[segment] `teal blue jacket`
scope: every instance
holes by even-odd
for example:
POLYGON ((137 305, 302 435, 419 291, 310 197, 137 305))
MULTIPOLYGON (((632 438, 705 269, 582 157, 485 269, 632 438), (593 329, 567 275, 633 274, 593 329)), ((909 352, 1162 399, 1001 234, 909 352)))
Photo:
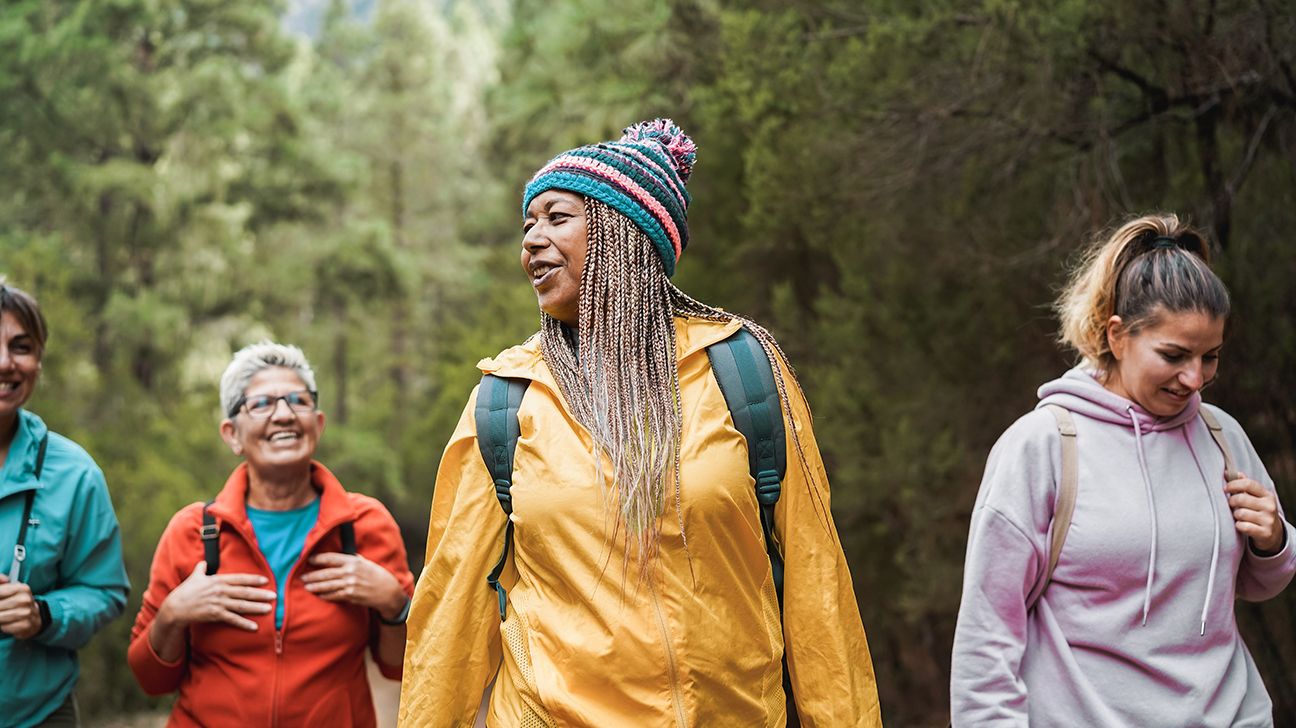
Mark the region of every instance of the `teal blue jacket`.
POLYGON ((6 725, 29 726, 39 723, 67 699, 79 678, 76 650, 87 644, 95 632, 124 611, 129 585, 121 554, 120 531, 102 471, 79 445, 49 430, 38 416, 20 409, 17 432, 0 473, 0 573, 9 574, 24 504, 23 492, 35 489, 32 517, 26 536, 26 555, 19 578, 48 604, 52 623, 40 634, 24 641, 0 633, 0 721, 6 725), (49 437, 41 479, 34 478, 38 445, 48 431, 49 437))

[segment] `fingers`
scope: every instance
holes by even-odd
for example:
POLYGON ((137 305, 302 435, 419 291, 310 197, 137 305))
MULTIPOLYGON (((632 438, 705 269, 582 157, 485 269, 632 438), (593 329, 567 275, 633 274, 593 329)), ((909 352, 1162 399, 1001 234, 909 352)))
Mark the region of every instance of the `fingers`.
POLYGON ((234 586, 261 586, 268 583, 269 579, 262 575, 242 573, 234 574, 218 574, 211 577, 227 585, 234 586))
POLYGON ((196 564, 187 580, 194 579, 209 578, 226 584, 246 586, 260 586, 265 584, 269 581, 267 577, 258 574, 242 573, 219 573, 208 577, 206 570, 207 563, 204 559, 196 564))
POLYGON ((24 639, 29 637, 35 633, 37 627, 33 619, 26 619, 9 622, 0 623, 0 632, 17 638, 24 639))
POLYGON ((224 609, 217 614, 215 619, 209 621, 219 621, 247 631, 257 631, 257 624, 251 620, 247 619, 232 611, 224 609))
POLYGON ((243 600, 263 602, 271 602, 275 600, 276 596, 276 592, 266 589, 261 589, 250 587, 226 586, 220 593, 222 597, 243 600))
POLYGON ((1252 522, 1242 521, 1236 521, 1235 528, 1238 533, 1248 537, 1254 546, 1261 551, 1275 551, 1281 544, 1281 532, 1274 538, 1271 529, 1252 522))
POLYGON ((355 574, 355 570, 347 567, 321 569, 303 574, 301 579, 304 583, 309 584, 346 578, 355 574))
POLYGON ((1245 508, 1238 508, 1233 510, 1233 514, 1236 522, 1240 524, 1245 523, 1264 528, 1266 532, 1271 529, 1275 519, 1272 513, 1265 511, 1254 510, 1245 508))
POLYGON ((239 615, 244 614, 260 616, 271 612, 278 593, 271 589, 259 588, 271 581, 263 575, 243 573, 207 575, 205 562, 198 562, 190 576, 165 599, 163 606, 178 624, 209 623, 226 623, 241 629, 256 630, 256 623, 239 615))
POLYGON ((343 566, 360 558, 360 556, 344 554, 336 552, 323 552, 312 556, 308 560, 309 563, 316 566, 333 567, 343 566))
POLYGON ((0 611, 18 607, 20 605, 29 605, 33 600, 32 594, 29 585, 19 582, 0 586, 0 611))
POLYGON ((233 612, 243 614, 267 614, 273 609, 273 605, 262 601, 252 601, 232 598, 228 598, 223 601, 222 605, 226 609, 233 612))
POLYGON ((1262 496, 1269 492, 1265 487, 1255 480, 1248 478, 1240 473, 1238 478, 1230 481, 1226 485, 1225 491, 1230 494, 1245 493, 1256 496, 1262 496))
POLYGON ((0 609, 0 625, 5 625, 31 617, 32 609, 24 607, 10 607, 8 608, 0 609))
POLYGON ((30 586, 22 582, 17 582, 13 583, 7 583, 0 585, 0 601, 11 598, 17 595, 25 593, 30 595, 30 586))
POLYGON ((1230 507, 1235 513, 1240 509, 1247 509, 1255 511, 1264 511, 1272 513, 1276 512, 1276 504, 1275 499, 1271 496, 1257 496, 1247 492, 1242 492, 1228 496, 1228 502, 1230 507))
POLYGON ((325 597, 326 594, 341 594, 345 596, 351 596, 356 592, 358 585, 357 580, 353 577, 348 578, 340 578, 308 584, 305 588, 318 596, 325 597))
POLYGON ((325 601, 336 602, 360 603, 356 597, 352 588, 345 588, 340 590, 321 593, 316 593, 316 596, 325 601))

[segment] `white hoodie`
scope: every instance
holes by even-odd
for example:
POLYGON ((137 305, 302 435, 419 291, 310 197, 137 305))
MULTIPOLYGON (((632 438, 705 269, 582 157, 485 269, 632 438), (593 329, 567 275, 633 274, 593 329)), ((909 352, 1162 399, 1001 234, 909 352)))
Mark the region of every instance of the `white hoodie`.
POLYGON ((1235 598, 1258 602, 1279 594, 1296 572, 1296 531, 1285 521, 1285 546, 1275 556, 1259 557, 1236 530, 1225 492, 1224 458, 1197 411, 1209 406, 1220 421, 1239 469, 1272 491, 1274 484, 1237 421, 1194 396, 1181 414, 1161 419, 1101 386, 1089 372, 1076 368, 1039 389, 1040 405, 1005 431, 990 454, 971 522, 962 599, 953 649, 951 704, 953 726, 1135 726, 1139 728, 1201 726, 1272 726, 1272 703, 1237 629, 1233 608, 1235 598), (1074 413, 1079 457, 1077 501, 1073 517, 1052 581, 1032 609, 1025 599, 1047 565, 1049 530, 1062 453, 1054 417, 1039 408, 1052 402, 1074 413))

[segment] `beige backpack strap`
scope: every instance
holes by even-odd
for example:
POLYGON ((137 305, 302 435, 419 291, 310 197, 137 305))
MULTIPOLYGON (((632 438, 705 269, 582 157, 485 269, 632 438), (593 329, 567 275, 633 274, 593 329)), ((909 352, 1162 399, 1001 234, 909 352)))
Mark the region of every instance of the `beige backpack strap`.
POLYGON ((1056 567, 1072 520, 1078 488, 1078 453, 1075 424, 1070 412, 1059 405, 1049 404, 1044 406, 1055 419, 1061 442, 1061 474, 1054 502, 1053 515, 1050 526, 1049 555, 1046 569, 1028 597, 1027 606, 1032 607, 1047 586, 1056 567))
POLYGON ((1236 463, 1223 432, 1223 428, 1219 421, 1211 411, 1203 405, 1199 409, 1199 415, 1207 426, 1212 437, 1221 451, 1225 461, 1225 480, 1230 481, 1235 480, 1240 475, 1236 463))

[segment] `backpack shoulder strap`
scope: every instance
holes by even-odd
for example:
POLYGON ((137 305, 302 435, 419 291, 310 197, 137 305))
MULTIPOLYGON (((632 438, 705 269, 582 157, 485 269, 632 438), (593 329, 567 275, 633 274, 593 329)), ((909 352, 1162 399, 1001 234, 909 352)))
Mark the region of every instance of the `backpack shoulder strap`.
MULTIPOLYGON (((474 410, 474 415, 478 446, 493 483, 497 499, 506 514, 512 515, 511 490, 514 456, 520 433, 518 412, 530 380, 521 378, 504 378, 485 373, 482 378, 474 410)), ((504 542, 499 559, 487 577, 488 586, 497 593, 501 622, 506 618, 507 592, 500 582, 500 577, 506 564, 513 537, 513 522, 510 517, 506 525, 504 542)))
POLYGON ((1198 410, 1200 416, 1207 426, 1212 437, 1222 453, 1225 461, 1225 478, 1229 481, 1235 480, 1238 476, 1239 472, 1236 461, 1224 435, 1222 426, 1217 417, 1208 408, 1203 405, 1198 410))
POLYGON ((49 437, 47 431, 39 443, 34 470, 34 476, 38 481, 41 477, 46 456, 49 437))
POLYGON ((13 552, 13 558, 8 576, 9 582, 14 583, 21 581, 22 565, 26 557, 25 541, 28 524, 32 519, 31 515, 34 501, 35 489, 29 489, 23 494, 24 502, 22 517, 20 522, 18 535, 13 552))
POLYGON ((211 499, 204 504, 202 510, 202 525, 200 529, 200 537, 202 541, 207 575, 212 575, 218 572, 220 565, 220 527, 209 510, 215 499, 211 499))
POLYGON ((512 508, 510 491, 514 456, 520 431, 517 413, 530 380, 519 378, 504 378, 485 373, 481 380, 474 413, 478 446, 495 487, 497 498, 505 512, 511 514, 512 508))
POLYGON ((745 328, 740 329, 728 338, 707 348, 713 371, 736 427, 747 441, 750 473, 754 481, 763 529, 780 604, 782 603, 783 561, 774 538, 774 510, 781 494, 781 483, 786 471, 786 437, 779 395, 770 363, 760 342, 745 328))
POLYGON ((1027 599, 1028 608, 1034 605, 1047 586, 1056 567, 1072 520, 1078 488, 1078 451, 1076 430, 1072 414, 1060 405, 1051 404, 1044 406, 1055 419, 1061 442, 1061 473, 1054 501, 1053 516, 1050 524, 1049 553, 1046 569, 1027 599))
MULTIPOLYGON (((32 513, 36 489, 29 489, 23 494, 24 504, 17 539, 15 543, 13 560, 8 576, 10 582, 16 583, 20 580, 22 564, 26 557, 25 541, 29 524, 33 522, 32 513)), ((39 442, 34 472, 35 479, 39 480, 42 472, 48 443, 48 433, 46 433, 39 442)))
POLYGON ((346 521, 339 525, 339 533, 341 542, 342 554, 353 555, 357 554, 356 537, 355 533, 354 522, 350 521, 346 521))
MULTIPOLYGON (((780 611, 783 607, 784 562, 779 547, 775 542, 775 507, 781 495, 781 484, 786 472, 786 436, 780 399, 771 364, 761 343, 744 327, 728 338, 706 348, 714 375, 723 395, 735 426, 747 442, 750 474, 754 481, 764 536, 780 611)), ((785 652, 782 662, 787 724, 789 728, 798 728, 800 724, 785 652)))

